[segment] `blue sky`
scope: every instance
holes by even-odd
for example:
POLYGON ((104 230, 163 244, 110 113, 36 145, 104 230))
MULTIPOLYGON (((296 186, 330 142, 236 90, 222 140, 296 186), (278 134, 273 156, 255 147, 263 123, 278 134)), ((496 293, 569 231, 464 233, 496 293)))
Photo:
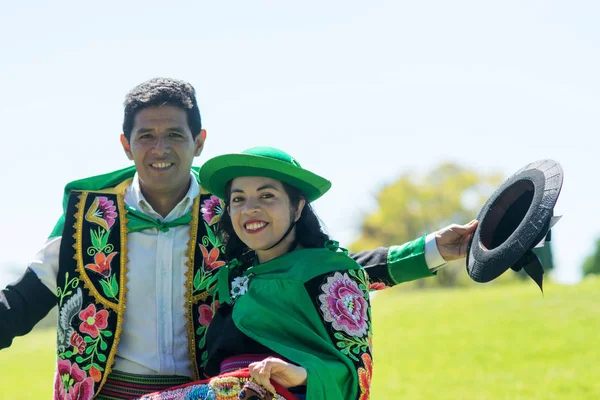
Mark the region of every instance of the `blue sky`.
POLYGON ((333 236, 347 244, 355 239, 363 216, 374 208, 374 196, 380 187, 406 172, 424 173, 441 162, 450 160, 486 173, 498 171, 507 176, 534 160, 550 158, 560 161, 566 175, 555 213, 564 216, 552 233, 557 265, 556 278, 565 283, 579 280, 581 264, 599 236, 596 165, 600 119, 600 30, 597 20, 600 4, 590 1, 520 1, 488 2, 455 0, 408 2, 386 1, 221 2, 193 1, 153 2, 11 2, 0 9, 0 117, 4 134, 3 196, 0 201, 4 214, 0 243, 0 277, 9 264, 24 267, 44 241, 60 212, 61 190, 66 182, 130 165, 119 144, 123 96, 135 85, 156 75, 184 79, 195 85, 208 138, 205 151, 195 164, 221 153, 239 151, 255 145, 272 145, 288 151, 305 166, 330 178, 333 190, 315 205, 333 236))

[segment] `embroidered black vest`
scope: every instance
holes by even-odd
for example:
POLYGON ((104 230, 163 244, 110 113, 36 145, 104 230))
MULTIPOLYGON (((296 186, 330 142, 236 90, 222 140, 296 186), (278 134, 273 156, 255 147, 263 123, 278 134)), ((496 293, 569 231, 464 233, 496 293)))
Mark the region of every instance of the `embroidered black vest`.
MULTIPOLYGON (((87 191, 72 191, 65 215, 65 222, 61 242, 57 288, 59 313, 57 342, 58 358, 57 372, 63 385, 59 388, 62 393, 84 392, 99 393, 110 372, 117 354, 127 296, 126 290, 127 276, 127 212, 124 207, 124 193, 131 179, 114 188, 95 192, 87 191)), ((208 356, 205 336, 216 307, 208 286, 217 269, 226 264, 222 259, 223 243, 215 233, 214 225, 220 218, 223 211, 223 202, 207 193, 202 193, 194 201, 190 226, 190 239, 188 243, 185 297, 186 328, 188 335, 188 348, 193 380, 204 378, 204 369, 208 356)))

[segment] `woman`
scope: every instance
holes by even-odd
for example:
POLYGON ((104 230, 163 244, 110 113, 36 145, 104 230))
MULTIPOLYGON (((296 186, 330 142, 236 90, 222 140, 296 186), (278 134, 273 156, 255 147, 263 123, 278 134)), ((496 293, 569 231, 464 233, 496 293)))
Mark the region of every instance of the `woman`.
MULTIPOLYGON (((274 148, 258 147, 243 152, 216 157, 206 162, 199 173, 203 187, 224 200, 227 207, 221 221, 227 259, 234 260, 219 271, 213 285, 220 304, 207 333, 209 354, 206 366, 207 373, 218 378, 180 387, 181 398, 197 392, 199 398, 248 398, 250 391, 259 398, 303 398, 302 393, 309 399, 368 399, 372 367, 370 350, 371 328, 367 275, 358 264, 351 259, 324 233, 309 203, 323 195, 332 186, 329 181, 303 168, 287 153, 274 148), (209 396, 209 386, 223 378, 235 377, 231 384, 230 397, 209 396), (285 388, 289 388, 297 397, 292 396, 285 388)), ((172 398, 163 393, 154 398, 172 398)))

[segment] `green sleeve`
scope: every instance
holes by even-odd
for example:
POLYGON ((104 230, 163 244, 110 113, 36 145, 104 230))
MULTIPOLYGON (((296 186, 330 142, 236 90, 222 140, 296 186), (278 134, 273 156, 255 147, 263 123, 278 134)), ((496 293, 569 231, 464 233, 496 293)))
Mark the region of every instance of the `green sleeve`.
POLYGON ((61 236, 64 226, 64 221, 65 219, 64 212, 66 212, 68 202, 72 191, 84 191, 89 190, 91 191, 100 190, 113 187, 126 180, 133 177, 135 173, 135 166, 130 166, 125 168, 104 174, 77 180, 69 183, 65 186, 63 196, 63 214, 59 219, 55 225, 49 236, 49 239, 54 237, 61 236))
POLYGON ((65 218, 64 213, 58 220, 48 238, 49 239, 56 237, 61 236, 64 226, 64 220, 65 218))
POLYGON ((397 284, 435 275, 428 268, 425 257, 425 240, 426 236, 424 234, 421 238, 411 241, 399 246, 391 246, 388 251, 387 263, 389 275, 396 285, 397 284))

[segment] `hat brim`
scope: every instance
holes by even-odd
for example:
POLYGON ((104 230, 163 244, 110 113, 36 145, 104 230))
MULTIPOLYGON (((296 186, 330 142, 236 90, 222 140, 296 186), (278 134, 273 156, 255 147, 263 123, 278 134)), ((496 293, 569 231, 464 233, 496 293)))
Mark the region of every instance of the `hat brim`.
POLYGON ((542 160, 527 165, 518 171, 503 183, 492 195, 485 204, 477 217, 479 224, 473 235, 467 251, 466 267, 468 273, 473 280, 479 282, 488 282, 496 278, 518 262, 524 255, 544 238, 548 232, 553 214, 553 209, 561 190, 563 179, 563 170, 558 162, 551 160, 542 160))
POLYGON ((201 168, 199 173, 201 185, 206 190, 220 198, 225 200, 225 189, 228 182, 237 177, 260 176, 279 180, 297 188, 304 194, 309 202, 316 200, 329 190, 331 186, 331 182, 324 178, 309 171, 283 161, 267 157, 245 154, 225 154, 208 160, 201 168))

